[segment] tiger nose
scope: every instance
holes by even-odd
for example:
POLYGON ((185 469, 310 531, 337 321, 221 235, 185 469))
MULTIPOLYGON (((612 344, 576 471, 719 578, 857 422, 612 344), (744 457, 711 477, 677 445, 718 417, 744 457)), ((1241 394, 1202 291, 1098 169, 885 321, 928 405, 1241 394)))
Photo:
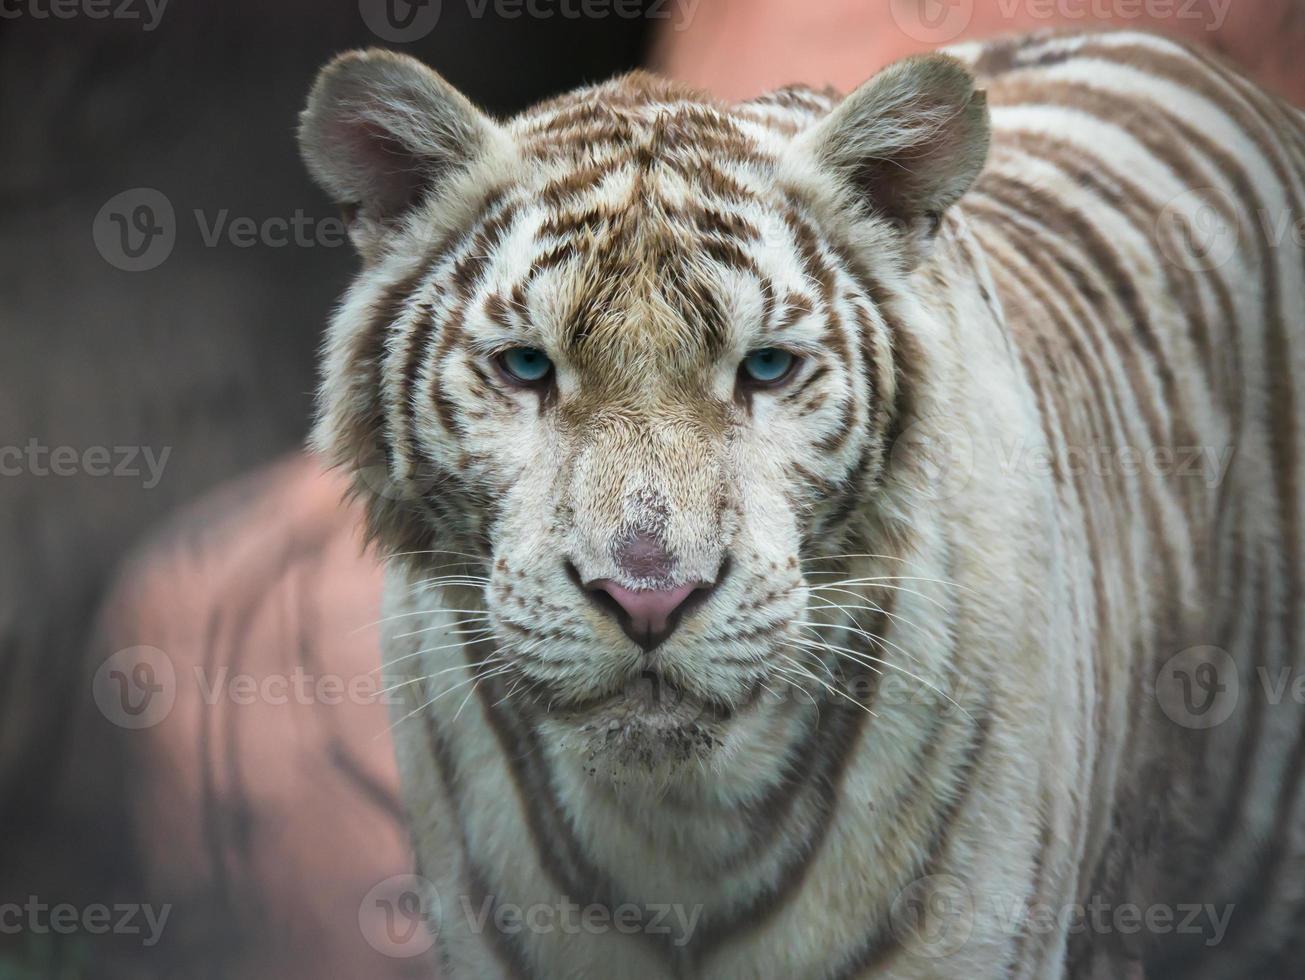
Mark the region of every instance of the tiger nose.
POLYGON ((598 603, 614 616, 624 632, 645 651, 650 651, 666 640, 675 630, 688 607, 701 601, 714 586, 710 584, 687 584, 665 589, 631 589, 611 580, 604 579, 586 583, 585 588, 598 603))

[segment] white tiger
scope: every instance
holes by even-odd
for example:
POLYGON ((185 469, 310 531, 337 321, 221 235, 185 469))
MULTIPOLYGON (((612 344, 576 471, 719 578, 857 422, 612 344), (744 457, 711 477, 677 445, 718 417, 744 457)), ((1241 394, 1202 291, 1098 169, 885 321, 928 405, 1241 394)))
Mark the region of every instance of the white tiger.
POLYGON ((330 327, 315 444, 357 475, 374 536, 390 555, 385 662, 404 699, 394 734, 444 978, 1251 977, 1294 976, 1305 948, 1305 711, 1257 681, 1301 666, 1305 252, 1282 219, 1305 217, 1305 120, 1208 56, 1153 36, 1117 34, 1017 38, 896 64, 844 98, 795 86, 734 106, 640 72, 564 96, 505 122, 491 121, 429 69, 392 52, 348 53, 322 71, 303 117, 301 143, 310 171, 346 212, 365 265, 330 327))

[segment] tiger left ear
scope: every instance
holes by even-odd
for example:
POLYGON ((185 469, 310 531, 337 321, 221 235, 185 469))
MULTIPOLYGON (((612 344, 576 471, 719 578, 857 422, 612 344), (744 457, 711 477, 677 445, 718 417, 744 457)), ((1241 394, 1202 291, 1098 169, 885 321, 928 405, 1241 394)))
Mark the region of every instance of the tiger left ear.
POLYGON ((895 223, 918 245, 926 245, 936 231, 944 211, 957 202, 977 178, 987 158, 990 136, 989 116, 984 93, 976 89, 974 78, 960 61, 942 54, 907 59, 891 66, 857 88, 825 118, 796 138, 794 149, 839 180, 869 212, 895 223))
POLYGON ((374 257, 407 216, 430 195, 449 185, 459 174, 467 172, 503 136, 496 125, 438 74, 409 56, 375 48, 342 54, 320 71, 301 117, 299 140, 302 155, 312 176, 344 211, 352 240, 366 259, 374 257))

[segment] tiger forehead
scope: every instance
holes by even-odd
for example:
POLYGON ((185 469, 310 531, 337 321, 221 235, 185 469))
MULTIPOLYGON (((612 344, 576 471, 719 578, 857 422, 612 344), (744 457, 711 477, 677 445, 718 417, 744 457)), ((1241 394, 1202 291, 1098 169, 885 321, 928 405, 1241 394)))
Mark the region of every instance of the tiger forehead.
POLYGON ((602 84, 572 92, 540 104, 512 120, 510 127, 528 157, 578 167, 577 177, 593 176, 604 166, 619 166, 627 162, 659 163, 670 168, 687 167, 704 159, 768 163, 764 147, 775 136, 789 137, 830 110, 839 97, 831 90, 820 92, 798 85, 780 89, 752 101, 730 105, 681 83, 636 71, 602 84))
POLYGON ((554 272, 554 314, 560 327, 558 340, 578 360, 610 361, 614 355, 673 353, 685 367, 715 357, 728 344, 729 298, 723 285, 734 271, 762 280, 753 251, 762 240, 757 214, 767 207, 764 190, 780 149, 804 124, 828 111, 832 97, 802 89, 781 90, 754 102, 730 107, 684 86, 639 72, 605 84, 555 99, 514 120, 511 125, 529 169, 525 188, 532 207, 540 210, 536 235, 538 252, 529 276, 554 272))

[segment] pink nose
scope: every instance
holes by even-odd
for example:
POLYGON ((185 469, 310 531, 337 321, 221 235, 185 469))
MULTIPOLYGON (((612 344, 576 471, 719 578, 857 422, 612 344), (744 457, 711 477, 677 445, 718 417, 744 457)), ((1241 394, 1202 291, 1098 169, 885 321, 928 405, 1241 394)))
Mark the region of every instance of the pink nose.
POLYGON ((587 583, 585 588, 615 615, 624 632, 644 650, 652 650, 667 638, 677 626, 691 597, 705 597, 711 585, 687 584, 664 590, 633 590, 607 579, 587 583))

